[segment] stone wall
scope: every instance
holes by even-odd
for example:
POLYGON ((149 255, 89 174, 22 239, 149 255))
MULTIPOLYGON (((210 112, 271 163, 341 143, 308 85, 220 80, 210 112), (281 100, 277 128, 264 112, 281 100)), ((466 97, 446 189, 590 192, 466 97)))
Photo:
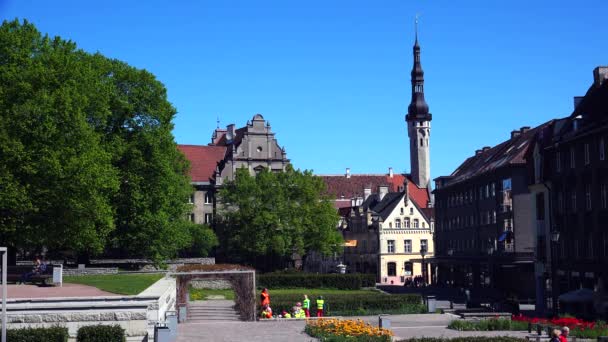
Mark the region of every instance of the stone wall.
POLYGON ((232 288, 232 284, 228 280, 218 279, 212 279, 204 280, 200 279, 202 280, 192 280, 190 284, 193 288, 200 289, 230 289, 232 288))
POLYGON ((114 274, 118 273, 118 267, 109 267, 107 268, 84 268, 80 269, 70 268, 63 268, 63 275, 66 276, 95 275, 114 274))

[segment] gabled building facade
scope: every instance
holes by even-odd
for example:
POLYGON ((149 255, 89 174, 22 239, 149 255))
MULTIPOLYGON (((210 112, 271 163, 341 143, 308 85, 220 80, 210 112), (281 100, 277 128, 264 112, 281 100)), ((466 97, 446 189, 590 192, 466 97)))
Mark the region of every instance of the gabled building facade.
POLYGON ((237 129, 234 124, 230 124, 224 129, 217 128, 212 134, 211 141, 208 145, 178 145, 178 149, 182 152, 189 161, 191 166, 189 174, 196 193, 188 200, 193 206, 193 210, 189 217, 192 222, 212 225, 217 206, 216 196, 218 190, 226 180, 233 180, 236 170, 243 167, 248 169, 252 175, 264 169, 274 172, 284 171, 289 162, 284 148, 279 145, 269 123, 265 120, 261 114, 256 114, 245 126, 237 129))

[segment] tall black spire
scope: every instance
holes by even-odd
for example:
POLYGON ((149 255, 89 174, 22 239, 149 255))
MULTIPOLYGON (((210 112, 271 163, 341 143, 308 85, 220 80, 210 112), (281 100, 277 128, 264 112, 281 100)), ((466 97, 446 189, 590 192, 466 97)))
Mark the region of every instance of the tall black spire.
POLYGON ((424 97, 424 72, 421 65, 420 58, 420 46, 418 40, 418 18, 416 18, 415 27, 416 25, 415 39, 415 43, 413 47, 414 64, 411 73, 412 95, 410 104, 408 107, 408 113, 406 117, 406 121, 420 120, 431 121, 432 116, 429 112, 429 108, 424 97))

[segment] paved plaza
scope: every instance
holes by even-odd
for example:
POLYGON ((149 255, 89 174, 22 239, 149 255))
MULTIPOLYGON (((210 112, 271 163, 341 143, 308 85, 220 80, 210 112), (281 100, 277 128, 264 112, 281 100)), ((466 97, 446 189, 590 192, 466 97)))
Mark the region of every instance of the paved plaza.
POLYGON ((61 287, 57 286, 20 285, 7 285, 7 297, 12 299, 43 298, 77 297, 89 297, 112 296, 118 296, 115 294, 107 292, 91 286, 77 284, 65 283, 61 287))
MULTIPOLYGON (((318 341, 303 332, 305 324, 304 320, 275 320, 277 321, 253 322, 208 322, 180 324, 178 342, 217 341, 217 342, 250 341, 279 342, 288 341, 298 342, 318 341)), ((476 336, 506 336, 525 337, 528 333, 522 332, 507 332, 503 331, 493 332, 463 332, 447 329, 449 323, 456 316, 439 314, 425 314, 421 315, 391 315, 387 316, 391 321, 391 328, 395 334, 395 340, 417 337, 453 337, 476 336)), ((361 319, 374 325, 378 324, 378 316, 363 316, 361 317, 344 317, 344 319, 361 319)))

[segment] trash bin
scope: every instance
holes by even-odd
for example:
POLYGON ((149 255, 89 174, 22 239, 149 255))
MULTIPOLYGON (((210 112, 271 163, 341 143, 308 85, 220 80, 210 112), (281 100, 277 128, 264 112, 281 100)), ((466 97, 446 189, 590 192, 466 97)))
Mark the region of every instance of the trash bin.
POLYGON ((390 329, 391 325, 391 322, 389 317, 388 316, 380 315, 379 318, 379 325, 378 323, 379 328, 388 329, 390 329))
POLYGON ((166 325, 162 324, 157 324, 155 327, 155 331, 154 342, 172 342, 173 340, 171 336, 171 332, 170 330, 166 325))
POLYGON ((169 328, 172 341, 176 340, 178 331, 177 312, 173 311, 166 311, 165 316, 166 326, 169 328))
POLYGON ((428 312, 431 313, 435 313, 436 309, 436 301, 435 296, 428 296, 427 299, 427 304, 428 312))

